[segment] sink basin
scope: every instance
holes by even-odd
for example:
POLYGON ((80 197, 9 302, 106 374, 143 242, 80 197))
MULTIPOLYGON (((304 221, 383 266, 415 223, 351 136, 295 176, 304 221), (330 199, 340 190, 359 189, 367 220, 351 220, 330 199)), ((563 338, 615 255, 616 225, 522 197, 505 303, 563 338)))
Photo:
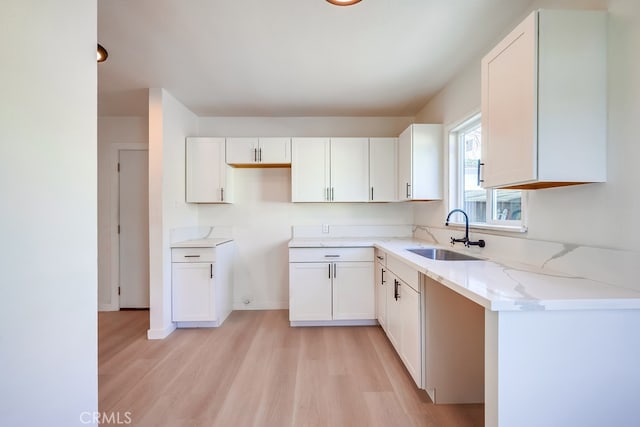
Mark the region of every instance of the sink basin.
POLYGON ((444 249, 434 248, 420 248, 416 249, 409 249, 407 250, 416 254, 433 260, 452 261, 471 261, 476 260, 480 261, 481 259, 460 253, 444 249))

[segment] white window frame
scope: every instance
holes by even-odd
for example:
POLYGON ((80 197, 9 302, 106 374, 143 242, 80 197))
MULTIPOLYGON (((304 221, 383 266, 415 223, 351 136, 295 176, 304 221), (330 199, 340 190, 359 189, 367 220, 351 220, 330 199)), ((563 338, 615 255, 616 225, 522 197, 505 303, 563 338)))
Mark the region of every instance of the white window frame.
MULTIPOLYGON (((468 129, 479 122, 481 115, 479 111, 475 111, 462 120, 447 127, 447 131, 449 150, 449 197, 448 199, 449 211, 457 208, 464 209, 464 168, 462 162, 464 155, 464 147, 460 140, 460 132, 468 129)), ((494 230, 523 233, 527 231, 526 219, 527 217, 527 205, 528 193, 524 190, 522 191, 521 206, 521 220, 493 220, 494 201, 496 189, 486 189, 487 193, 487 206, 485 222, 470 222, 468 227, 476 229, 494 230)), ((464 223, 455 221, 450 221, 450 225, 459 226, 464 226, 464 223)))

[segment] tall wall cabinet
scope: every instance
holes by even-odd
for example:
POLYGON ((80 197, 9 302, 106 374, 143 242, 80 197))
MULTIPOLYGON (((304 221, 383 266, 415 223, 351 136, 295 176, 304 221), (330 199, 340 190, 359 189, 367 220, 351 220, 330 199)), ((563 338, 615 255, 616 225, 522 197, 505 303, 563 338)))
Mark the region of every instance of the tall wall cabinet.
POLYGON ((399 201, 418 200, 440 200, 443 196, 443 176, 442 135, 443 129, 441 124, 412 124, 406 130, 402 132, 398 139, 398 186, 397 195, 399 201))
POLYGON ((485 188, 535 189, 585 183, 606 181, 607 95, 607 13, 601 11, 555 10, 534 11, 483 59, 481 64, 482 118, 482 161, 481 177, 485 188))

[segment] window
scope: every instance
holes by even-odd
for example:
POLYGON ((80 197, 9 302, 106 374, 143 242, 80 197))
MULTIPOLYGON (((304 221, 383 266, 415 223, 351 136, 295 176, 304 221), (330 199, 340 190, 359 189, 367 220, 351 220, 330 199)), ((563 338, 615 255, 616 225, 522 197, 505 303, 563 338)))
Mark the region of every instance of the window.
MULTIPOLYGON (((519 190, 494 190, 482 188, 480 184, 479 167, 481 159, 481 149, 482 139, 480 114, 477 114, 451 130, 449 135, 450 143, 450 209, 461 208, 468 214, 470 224, 503 227, 523 228, 523 192, 519 190)), ((464 222, 461 216, 451 218, 457 222, 464 222)))

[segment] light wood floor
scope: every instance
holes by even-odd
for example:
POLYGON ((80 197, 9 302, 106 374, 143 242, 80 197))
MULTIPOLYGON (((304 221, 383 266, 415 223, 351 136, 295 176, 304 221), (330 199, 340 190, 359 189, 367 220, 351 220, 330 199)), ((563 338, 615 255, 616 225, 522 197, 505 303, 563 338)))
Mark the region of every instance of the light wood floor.
POLYGON ((164 340, 148 341, 145 336, 149 324, 147 311, 99 312, 99 408, 101 412, 119 413, 123 421, 128 411, 133 426, 268 426, 451 426, 482 426, 484 414, 483 405, 433 405, 425 392, 417 389, 380 327, 290 328, 287 310, 271 311, 234 311, 218 329, 179 329, 164 340))

